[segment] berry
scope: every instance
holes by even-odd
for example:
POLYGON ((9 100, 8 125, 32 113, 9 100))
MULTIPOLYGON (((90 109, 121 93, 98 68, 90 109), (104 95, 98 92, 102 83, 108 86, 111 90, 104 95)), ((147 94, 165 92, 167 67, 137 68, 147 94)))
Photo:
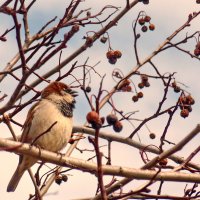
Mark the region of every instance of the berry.
POLYGON ((78 32, 79 30, 79 26, 80 25, 76 24, 72 26, 72 31, 74 32, 78 32))
POLYGON ((144 88, 144 83, 142 82, 138 84, 138 86, 140 89, 144 88))
POLYGON ((102 124, 100 117, 99 119, 99 114, 96 112, 94 111, 92 111, 88 113, 86 117, 86 118, 89 124, 90 123, 94 129, 98 129, 101 128, 102 124))
POLYGON ((103 37, 105 36, 101 37, 100 41, 103 43, 106 43, 107 41, 107 37, 103 37))
POLYGON ((151 18, 150 16, 145 16, 144 19, 145 22, 150 22, 151 18))
POLYGON ((142 98, 143 97, 143 93, 142 92, 138 92, 137 95, 138 98, 142 98))
POLYGON ((150 133, 149 137, 152 139, 155 139, 156 136, 155 133, 150 133))
POLYGON ((91 92, 91 87, 89 86, 87 86, 85 90, 87 93, 91 92))
POLYGON ((176 86, 176 82, 174 82, 176 81, 172 82, 172 87, 175 88, 176 86))
POLYGON ((146 75, 141 75, 141 79, 143 83, 144 82, 148 81, 148 76, 146 75))
POLYGON ((199 56, 200 54, 200 49, 196 48, 194 51, 194 55, 197 56, 199 56))
POLYGON ((196 45, 196 48, 199 49, 200 49, 200 43, 199 41, 196 45))
POLYGON ((67 175, 62 175, 62 181, 67 182, 68 178, 67 175))
POLYGON ((117 50, 114 51, 114 56, 117 58, 121 58, 122 54, 121 51, 117 50))
POLYGON ((109 114, 106 118, 108 124, 110 125, 114 125, 118 120, 117 116, 114 114, 109 114))
POLYGON ((164 166, 166 166, 168 162, 168 159, 166 158, 164 159, 163 159, 159 161, 159 165, 164 166))
POLYGON ((111 58, 115 57, 114 52, 115 51, 111 50, 106 53, 106 57, 109 59, 113 59, 111 58))
POLYGON ((148 28, 148 27, 144 25, 144 27, 143 25, 141 29, 143 32, 147 32, 148 28))
POLYGON ((144 18, 140 18, 138 21, 140 25, 144 25, 145 23, 145 22, 144 18))
POLYGON ((134 95, 132 98, 133 102, 137 102, 138 100, 138 96, 134 95))
POLYGON ((114 131, 117 132, 121 132, 121 131, 123 127, 122 123, 120 121, 116 121, 116 122, 113 126, 114 131))
POLYGON ((200 4, 200 0, 196 0, 196 3, 199 4, 200 4))
POLYGON ((175 86, 174 88, 174 92, 179 93, 181 90, 179 86, 175 86))
POLYGON ((108 59, 109 63, 111 64, 115 64, 117 62, 117 58, 113 57, 113 58, 108 59))
POLYGON ((192 105, 196 102, 195 101, 191 95, 187 95, 189 96, 186 96, 186 100, 187 104, 192 105))
POLYGON ((89 46, 87 47, 91 47, 93 44, 93 38, 89 36, 86 38, 86 44, 89 46))
POLYGON ((149 28, 151 31, 155 30, 155 25, 154 24, 150 24, 149 27, 149 28))
POLYGON ((59 186, 62 182, 62 175, 61 177, 60 175, 56 177, 55 181, 59 186))
POLYGON ((180 114, 181 116, 181 117, 185 118, 189 116, 189 111, 187 109, 183 109, 180 114))
POLYGON ((147 80, 144 84, 145 87, 150 87, 150 84, 147 80))

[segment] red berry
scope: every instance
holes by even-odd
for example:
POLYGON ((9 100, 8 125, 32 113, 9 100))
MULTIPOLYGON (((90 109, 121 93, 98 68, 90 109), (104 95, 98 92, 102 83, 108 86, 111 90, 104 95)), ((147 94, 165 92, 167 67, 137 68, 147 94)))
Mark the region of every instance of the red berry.
POLYGON ((117 50, 114 51, 114 56, 117 58, 121 58, 122 54, 121 51, 117 50))
POLYGON ((58 175, 55 180, 55 181, 59 186, 62 182, 62 176, 58 175))
POLYGON ((90 123, 94 129, 100 128, 102 125, 102 123, 98 113, 94 111, 92 111, 88 113, 86 117, 86 118, 89 124, 90 123))
POLYGON ((189 116, 189 111, 186 109, 181 110, 181 114, 180 112, 181 117, 185 118, 189 116))
POLYGON ((111 50, 107 52, 106 55, 107 58, 110 59, 114 57, 115 57, 114 52, 115 51, 111 50))
POLYGON ((145 16, 144 19, 145 22, 150 22, 151 18, 150 16, 145 16))
POLYGON ((155 30, 155 25, 154 24, 150 24, 149 27, 149 28, 151 31, 155 30))
POLYGON ((143 97, 143 93, 142 92, 138 92, 137 95, 138 98, 142 98, 143 97))
POLYGON ((197 47, 194 51, 194 55, 197 56, 199 56, 200 54, 200 49, 197 49, 197 47))
POLYGON ((134 95, 132 98, 133 102, 137 102, 138 100, 138 96, 134 95))
POLYGON ((147 87, 151 86, 150 85, 150 84, 147 80, 145 83, 144 81, 144 86, 147 87))
POLYGON ((140 89, 144 88, 144 83, 142 82, 138 84, 138 86, 140 89))
POLYGON ((117 116, 114 114, 109 114, 106 118, 108 124, 110 125, 114 125, 118 120, 117 116))
POLYGON ((116 132, 120 132, 122 130, 123 126, 121 122, 120 121, 116 121, 116 122, 113 126, 114 131, 116 132))
POLYGON ((145 23, 145 22, 144 18, 140 18, 138 21, 140 25, 144 25, 145 23))

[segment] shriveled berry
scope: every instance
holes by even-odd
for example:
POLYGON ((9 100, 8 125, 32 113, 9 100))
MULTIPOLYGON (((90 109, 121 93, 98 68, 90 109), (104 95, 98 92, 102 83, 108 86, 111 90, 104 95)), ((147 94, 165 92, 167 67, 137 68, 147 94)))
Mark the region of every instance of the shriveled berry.
POLYGON ((138 92, 137 94, 138 98, 142 98, 143 97, 143 93, 142 92, 138 92))
POLYGON ((122 54, 121 51, 117 50, 114 51, 114 56, 117 58, 121 58, 122 54))
POLYGON ((174 87, 174 92, 179 93, 181 90, 179 86, 175 86, 177 87, 174 87))
POLYGON ((146 22, 150 22, 151 18, 151 17, 146 15, 144 18, 145 23, 146 22))
POLYGON ((74 32, 78 32, 79 30, 79 26, 80 25, 76 24, 72 26, 72 31, 74 32))
POLYGON ((194 98, 190 95, 186 96, 186 103, 190 105, 193 105, 195 102, 194 98))
POLYGON ((168 159, 166 158, 164 159, 163 159, 159 161, 159 165, 164 166, 166 166, 168 162, 168 159))
POLYGON ((132 98, 133 102, 137 102, 138 100, 138 96, 134 95, 132 98))
POLYGON ((181 117, 185 118, 189 116, 189 111, 186 109, 181 110, 181 114, 180 112, 181 117))
POLYGON ((67 182, 68 178, 67 175, 63 174, 65 175, 62 175, 62 180, 65 182, 67 182))
POLYGON ((147 32, 148 28, 148 27, 144 25, 144 27, 143 25, 141 29, 142 31, 143 32, 147 32))
POLYGON ((144 25, 145 23, 145 22, 144 18, 140 18, 138 21, 140 25, 144 25))
POLYGON ((58 175, 55 180, 55 181, 59 186, 62 182, 62 176, 58 175))
POLYGON ((107 37, 103 36, 103 38, 102 36, 100 40, 102 43, 106 43, 107 41, 107 37))
POLYGON ((146 75, 141 75, 141 79, 143 83, 144 82, 148 81, 148 76, 146 75))
POLYGON ((121 131, 123 128, 123 126, 121 122, 120 121, 116 121, 116 122, 113 126, 114 131, 117 132, 121 132, 121 131))
POLYGON ((93 44, 93 38, 89 36, 87 37, 86 38, 86 44, 89 46, 87 47, 91 47, 93 44))
POLYGON ((145 82, 144 83, 145 88, 146 87, 150 87, 150 83, 147 81, 145 82))
POLYGON ((107 115, 106 119, 108 124, 110 125, 114 125, 118 120, 117 116, 114 114, 110 114, 108 115, 107 115))
POLYGON ((117 62, 117 58, 115 57, 108 59, 109 63, 111 64, 115 64, 117 62))
POLYGON ((175 81, 173 82, 172 83, 172 87, 175 88, 177 86, 175 81))
POLYGON ((85 90, 87 93, 91 92, 91 87, 89 86, 88 85, 85 89, 85 90))
POLYGON ((149 136, 151 139, 155 139, 156 137, 155 133, 150 133, 149 136))
POLYGON ((149 28, 151 31, 155 30, 155 25, 154 24, 150 24, 149 27, 149 28))

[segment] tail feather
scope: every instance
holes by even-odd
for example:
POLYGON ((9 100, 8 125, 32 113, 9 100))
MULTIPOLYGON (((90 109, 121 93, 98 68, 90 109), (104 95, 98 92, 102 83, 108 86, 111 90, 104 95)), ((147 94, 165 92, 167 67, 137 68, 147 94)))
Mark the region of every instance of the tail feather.
POLYGON ((26 170, 20 170, 18 166, 10 181, 7 187, 7 192, 14 192, 17 186, 25 171, 26 170))

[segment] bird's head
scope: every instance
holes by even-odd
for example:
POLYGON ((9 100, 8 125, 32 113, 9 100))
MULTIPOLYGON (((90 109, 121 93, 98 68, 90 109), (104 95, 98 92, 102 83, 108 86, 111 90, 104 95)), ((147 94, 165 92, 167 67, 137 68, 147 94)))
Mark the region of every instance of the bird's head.
POLYGON ((75 102, 75 97, 78 96, 77 92, 73 90, 67 85, 61 82, 55 81, 51 83, 42 91, 41 97, 45 99, 49 99, 55 101, 64 100, 69 103, 72 104, 76 103, 75 102))

